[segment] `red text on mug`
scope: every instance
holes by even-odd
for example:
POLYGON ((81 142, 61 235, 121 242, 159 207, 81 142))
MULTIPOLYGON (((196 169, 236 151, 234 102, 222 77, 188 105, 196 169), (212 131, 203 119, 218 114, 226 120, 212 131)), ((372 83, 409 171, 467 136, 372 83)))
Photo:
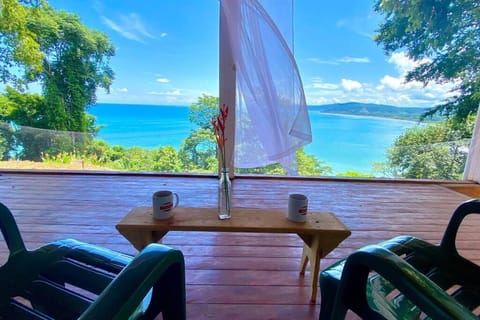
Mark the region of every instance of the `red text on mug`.
POLYGON ((172 209, 173 207, 173 203, 171 202, 167 202, 162 204, 161 204, 159 208, 160 208, 160 210, 164 211, 168 211, 172 209))

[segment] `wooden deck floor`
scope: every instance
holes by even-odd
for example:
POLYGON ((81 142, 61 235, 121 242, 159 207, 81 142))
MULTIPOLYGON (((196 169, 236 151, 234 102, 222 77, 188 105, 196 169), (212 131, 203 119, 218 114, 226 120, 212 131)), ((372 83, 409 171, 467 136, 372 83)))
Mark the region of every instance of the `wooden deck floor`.
MULTIPOLYGON (((303 278, 298 274, 303 242, 295 235, 239 234, 196 232, 171 232, 164 238, 164 243, 181 249, 185 255, 187 288, 188 319, 318 319, 320 299, 313 305, 309 304, 309 273, 303 278)), ((13 211, 28 248, 32 248, 53 240, 70 237, 132 254, 136 251, 115 229, 115 225, 132 207, 150 205, 152 192, 163 189, 174 190, 180 194, 181 205, 216 207, 216 179, 208 177, 156 176, 135 175, 43 174, 4 172, 0 176, 0 200, 13 211)), ((322 261, 322 268, 346 256, 357 248, 401 234, 410 234, 438 243, 451 214, 456 205, 472 197, 437 183, 421 183, 377 181, 238 178, 233 181, 233 205, 238 207, 269 208, 285 208, 288 192, 306 193, 310 198, 309 211, 332 211, 352 230, 352 235, 322 261)), ((480 219, 470 218, 459 239, 459 248, 467 257, 479 263, 480 240, 477 236, 480 226, 480 219)), ((477 185, 457 185, 457 190, 479 191, 477 185)), ((0 260, 5 261, 6 249, 3 243, 0 248, 0 260)))

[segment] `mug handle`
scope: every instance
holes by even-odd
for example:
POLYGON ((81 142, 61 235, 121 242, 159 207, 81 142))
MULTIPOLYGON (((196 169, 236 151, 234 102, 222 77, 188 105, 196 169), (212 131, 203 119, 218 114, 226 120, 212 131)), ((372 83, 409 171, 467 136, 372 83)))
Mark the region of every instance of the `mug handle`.
POLYGON ((177 207, 177 206, 179 203, 179 195, 177 193, 173 193, 174 197, 175 197, 175 201, 172 209, 177 207))

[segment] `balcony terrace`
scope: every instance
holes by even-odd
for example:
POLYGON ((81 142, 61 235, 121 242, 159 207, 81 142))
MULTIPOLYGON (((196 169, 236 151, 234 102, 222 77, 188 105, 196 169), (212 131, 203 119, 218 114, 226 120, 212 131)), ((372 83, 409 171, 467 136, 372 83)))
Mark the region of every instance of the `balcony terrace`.
MULTIPOLYGON (((0 200, 12 210, 28 248, 32 248, 53 240, 70 237, 132 254, 137 251, 116 231, 115 226, 132 207, 150 205, 152 192, 162 189, 170 189, 180 194, 182 206, 216 207, 217 178, 211 176, 68 172, 2 170, 0 177, 0 200)), ((320 297, 315 304, 309 304, 309 272, 304 278, 299 276, 302 241, 296 235, 269 234, 196 232, 171 232, 163 239, 165 244, 181 249, 185 255, 187 290, 187 319, 317 319, 320 307, 320 297)), ((401 234, 410 234, 436 243, 440 240, 451 213, 458 204, 472 197, 480 197, 480 185, 466 182, 374 180, 263 177, 237 177, 233 182, 233 205, 239 207, 268 208, 286 208, 287 194, 291 192, 305 193, 310 198, 309 211, 332 211, 352 230, 352 235, 343 242, 321 262, 322 268, 346 256, 357 248, 401 234)), ((459 249, 465 256, 479 263, 480 229, 480 217, 469 217, 460 232, 459 249)), ((6 260, 7 251, 3 242, 0 248, 1 263, 6 260)))

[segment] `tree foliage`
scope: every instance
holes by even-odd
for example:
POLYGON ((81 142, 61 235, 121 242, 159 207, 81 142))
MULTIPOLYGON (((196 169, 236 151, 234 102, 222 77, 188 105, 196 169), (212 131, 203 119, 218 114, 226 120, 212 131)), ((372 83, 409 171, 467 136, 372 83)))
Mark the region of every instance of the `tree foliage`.
POLYGON ((218 114, 219 106, 219 97, 209 96, 204 94, 194 103, 189 108, 189 120, 198 127, 191 131, 190 135, 183 141, 179 151, 179 157, 183 164, 185 170, 190 171, 202 171, 215 172, 217 167, 217 153, 216 144, 213 131, 213 126, 211 122, 212 118, 218 114))
POLYGON ((180 158, 178 154, 175 149, 171 146, 164 146, 154 150, 153 157, 154 163, 153 167, 153 171, 168 172, 183 172, 183 166, 180 158))
POLYGON ((209 171, 214 172, 217 165, 216 150, 216 145, 212 129, 199 128, 191 132, 191 134, 182 142, 179 153, 179 156, 185 168, 189 171, 209 171))
POLYGON ((219 97, 211 96, 203 94, 202 96, 198 98, 197 102, 193 103, 189 108, 189 119, 192 123, 197 125, 201 129, 213 129, 211 122, 212 118, 218 114, 219 106, 219 97))
MULTIPOLYGON (((332 174, 332 168, 328 166, 322 161, 319 160, 314 156, 306 153, 304 149, 302 147, 296 151, 296 158, 298 169, 298 174, 302 176, 326 176, 332 174)), ((286 175, 287 173, 281 165, 277 163, 278 164, 271 164, 264 167, 252 168, 247 168, 237 169, 238 172, 242 174, 256 174, 279 175, 286 175)))
POLYGON ((96 92, 97 88, 109 89, 113 79, 113 72, 108 64, 109 60, 114 54, 114 49, 105 35, 97 31, 89 29, 82 24, 78 16, 62 11, 56 11, 46 4, 43 13, 51 18, 45 21, 41 19, 31 21, 32 28, 37 34, 41 33, 40 43, 42 51, 46 53, 48 59, 44 60, 44 70, 39 77, 43 85, 43 90, 47 103, 51 106, 48 110, 47 117, 52 120, 52 129, 85 132, 92 129, 88 127, 89 122, 85 110, 86 106, 94 104, 96 100, 96 92))
POLYGON ((106 36, 98 31, 90 29, 83 25, 77 15, 53 9, 45 0, 2 0, 0 26, 0 80, 7 85, 5 92, 1 98, 0 119, 9 123, 12 127, 7 130, 2 130, 2 143, 10 148, 10 152, 2 152, 3 158, 14 158, 30 160, 40 160, 45 153, 52 157, 59 153, 81 152, 90 136, 78 134, 78 132, 97 133, 94 118, 86 112, 87 106, 96 103, 96 89, 103 88, 108 91, 113 79, 113 72, 109 65, 110 58, 115 54, 114 48, 106 36), (42 95, 23 92, 31 82, 40 83, 42 90, 42 95), (42 131, 35 128, 51 129, 64 132, 42 131))
POLYGON ((297 150, 296 155, 298 169, 298 174, 306 176, 326 176, 332 174, 332 168, 316 158, 316 157, 305 152, 304 148, 297 150))
POLYGON ((0 80, 5 83, 10 83, 17 87, 23 87, 29 74, 37 74, 41 72, 42 68, 42 62, 45 58, 45 54, 41 52, 39 43, 36 34, 28 28, 28 23, 29 15, 34 12, 16 0, 2 0, 0 7, 0 80), (23 76, 18 74, 13 70, 19 70, 23 71, 23 76))
POLYGON ((64 11, 56 11, 45 1, 26 1, 22 3, 16 0, 5 0, 0 25, 0 71, 3 82, 23 90, 26 84, 37 80, 41 84, 46 107, 42 116, 50 129, 83 132, 94 132, 95 128, 90 118, 85 111, 87 106, 96 102, 96 88, 103 88, 108 91, 112 82, 114 74, 108 63, 115 52, 114 47, 103 33, 88 28, 82 24, 78 16, 64 11), (23 74, 19 76, 17 70, 22 70, 23 74))
POLYGON ((469 138, 473 129, 474 117, 472 114, 462 126, 451 120, 438 123, 429 124, 422 127, 412 127, 394 141, 394 145, 387 152, 387 175, 398 177, 421 179, 448 179, 459 180, 462 176, 467 156, 469 142, 469 138))
POLYGON ((382 45, 387 54, 400 50, 406 50, 407 55, 421 64, 407 74, 407 81, 415 80, 427 84, 432 81, 457 83, 455 95, 429 111, 426 116, 438 113, 453 118, 458 122, 462 122, 472 113, 476 113, 480 100, 480 36, 480 3, 476 0, 434 0, 430 1, 416 0, 411 1, 395 0, 377 0, 374 9, 385 17, 378 30, 375 40, 382 45))
POLYGON ((0 96, 4 103, 0 103, 0 121, 9 121, 14 123, 19 126, 27 126, 46 129, 50 127, 44 115, 47 108, 44 97, 38 94, 22 93, 11 87, 6 87, 4 96, 0 96))

